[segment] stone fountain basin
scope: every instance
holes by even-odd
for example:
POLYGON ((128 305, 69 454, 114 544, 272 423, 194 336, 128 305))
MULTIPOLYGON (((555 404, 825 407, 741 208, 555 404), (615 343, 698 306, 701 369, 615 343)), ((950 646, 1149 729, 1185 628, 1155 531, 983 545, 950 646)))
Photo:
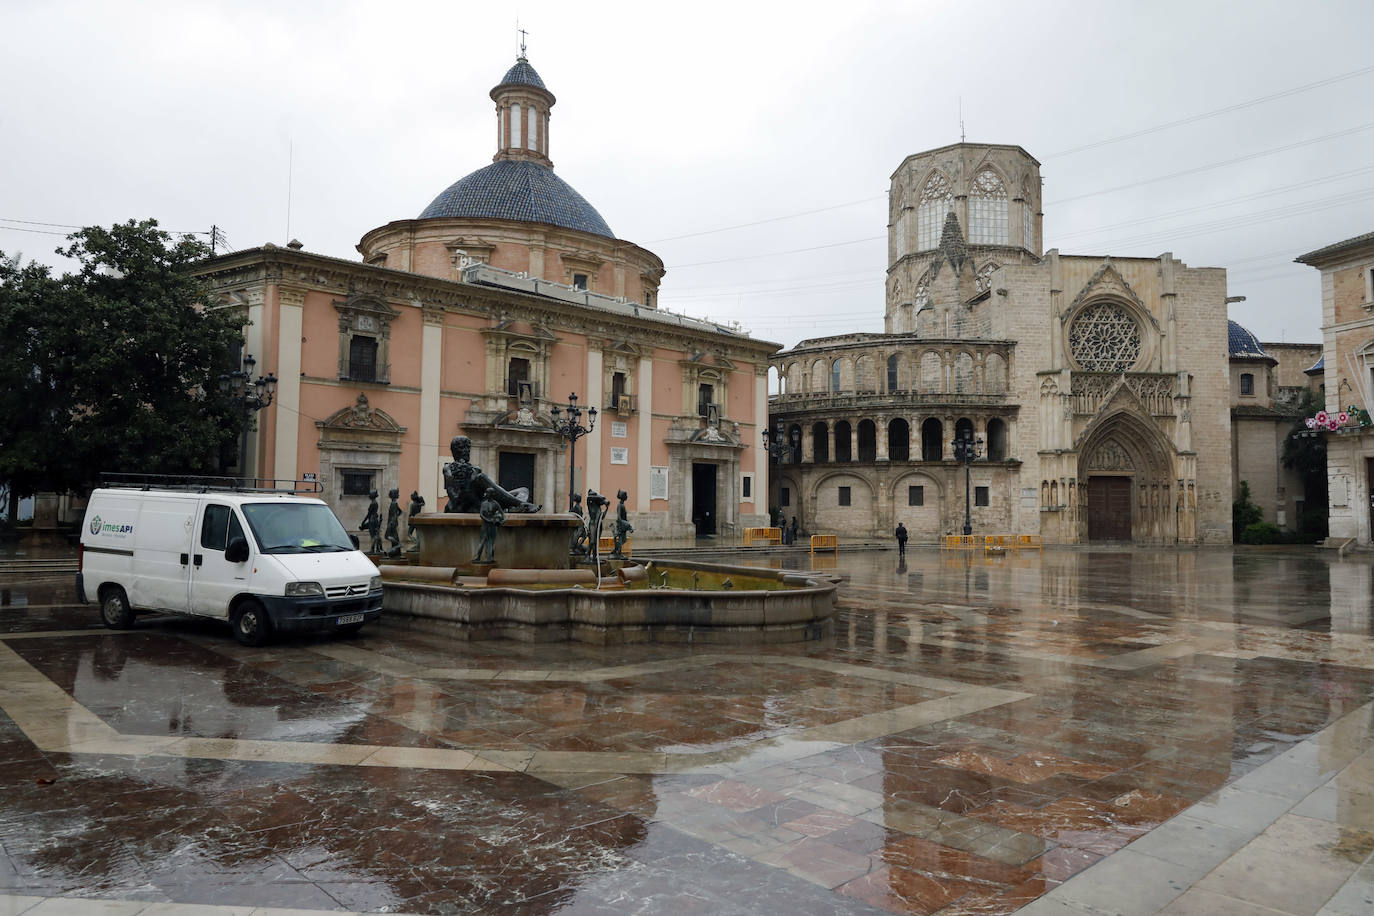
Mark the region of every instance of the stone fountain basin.
POLYGON ((671 581, 685 581, 694 572, 711 579, 730 577, 767 582, 768 587, 706 590, 648 589, 643 582, 609 584, 608 577, 571 587, 546 582, 490 585, 449 568, 382 566, 384 581, 383 606, 386 623, 474 640, 506 638, 529 642, 574 641, 605 645, 644 642, 670 642, 716 644, 763 644, 801 642, 826 638, 831 632, 838 579, 828 575, 674 560, 655 563, 655 570, 669 572, 671 581))

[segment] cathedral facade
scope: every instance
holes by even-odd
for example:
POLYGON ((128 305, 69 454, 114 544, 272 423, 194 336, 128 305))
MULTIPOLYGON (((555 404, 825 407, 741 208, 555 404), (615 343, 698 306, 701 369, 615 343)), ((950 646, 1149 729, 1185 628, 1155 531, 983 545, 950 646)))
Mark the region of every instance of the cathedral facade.
POLYGON ((496 108, 497 148, 492 162, 449 185, 415 218, 396 220, 363 235, 356 262, 312 253, 295 241, 284 247, 270 244, 209 260, 201 272, 224 307, 243 311, 247 352, 279 379, 277 394, 250 435, 248 476, 299 479, 312 474, 344 522, 363 516, 371 490, 421 494, 429 512, 443 508, 442 472, 453 436, 462 433, 472 441, 472 460, 507 489, 523 487, 549 511, 565 511, 572 493, 628 491, 630 519, 640 536, 678 537, 722 533, 765 523, 768 464, 758 444, 766 420, 768 357, 779 348, 730 328, 659 310, 657 298, 665 267, 657 255, 615 235, 599 212, 553 170, 550 137, 554 96, 523 54, 489 93, 496 108), (575 396, 588 433, 571 446, 559 429, 575 396))
POLYGON ((1046 543, 1068 544, 1113 541, 1168 545, 1230 542, 1233 491, 1226 276, 1220 268, 1190 268, 1167 252, 1154 258, 1121 258, 1043 251, 1040 164, 1018 146, 961 143, 908 157, 890 178, 885 333, 844 335, 805 341, 773 358, 781 390, 771 399, 773 429, 789 446, 776 468, 775 504, 807 530, 886 538, 901 521, 918 543, 962 532, 967 517, 975 534, 1040 534, 1046 543), (956 459, 955 440, 970 441, 974 458, 966 465, 956 459))

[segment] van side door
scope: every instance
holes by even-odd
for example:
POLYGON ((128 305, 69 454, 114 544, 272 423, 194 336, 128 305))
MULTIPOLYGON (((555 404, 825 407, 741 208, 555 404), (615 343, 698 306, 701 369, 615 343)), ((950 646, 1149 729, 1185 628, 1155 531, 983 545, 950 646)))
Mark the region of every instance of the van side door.
POLYGON ((253 557, 242 563, 228 562, 225 554, 227 543, 233 539, 245 537, 244 529, 234 508, 227 504, 206 500, 202 504, 192 551, 190 598, 190 611, 195 614, 222 619, 228 618, 229 603, 234 596, 247 588, 253 567, 253 557))
POLYGON ((141 501, 135 537, 132 589, 127 597, 135 608, 185 612, 188 608, 192 534, 198 501, 194 498, 161 495, 149 493, 141 501))

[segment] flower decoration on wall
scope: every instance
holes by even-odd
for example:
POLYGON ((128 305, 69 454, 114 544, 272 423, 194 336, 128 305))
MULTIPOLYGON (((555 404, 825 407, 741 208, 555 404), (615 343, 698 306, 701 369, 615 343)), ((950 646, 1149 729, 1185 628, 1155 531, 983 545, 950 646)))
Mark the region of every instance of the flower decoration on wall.
POLYGON ((1369 413, 1356 405, 1350 405, 1348 409, 1332 414, 1324 410, 1318 412, 1315 416, 1304 419, 1304 425, 1310 430, 1338 431, 1346 427, 1353 425, 1360 428, 1368 427, 1374 424, 1369 413))

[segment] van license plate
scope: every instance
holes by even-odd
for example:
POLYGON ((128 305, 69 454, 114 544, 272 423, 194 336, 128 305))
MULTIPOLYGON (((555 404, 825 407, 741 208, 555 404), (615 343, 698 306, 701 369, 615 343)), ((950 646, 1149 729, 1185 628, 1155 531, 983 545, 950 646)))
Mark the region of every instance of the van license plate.
POLYGON ((337 625, 347 625, 355 623, 359 623, 364 621, 364 615, 359 613, 355 614, 340 616, 337 620, 337 625))

